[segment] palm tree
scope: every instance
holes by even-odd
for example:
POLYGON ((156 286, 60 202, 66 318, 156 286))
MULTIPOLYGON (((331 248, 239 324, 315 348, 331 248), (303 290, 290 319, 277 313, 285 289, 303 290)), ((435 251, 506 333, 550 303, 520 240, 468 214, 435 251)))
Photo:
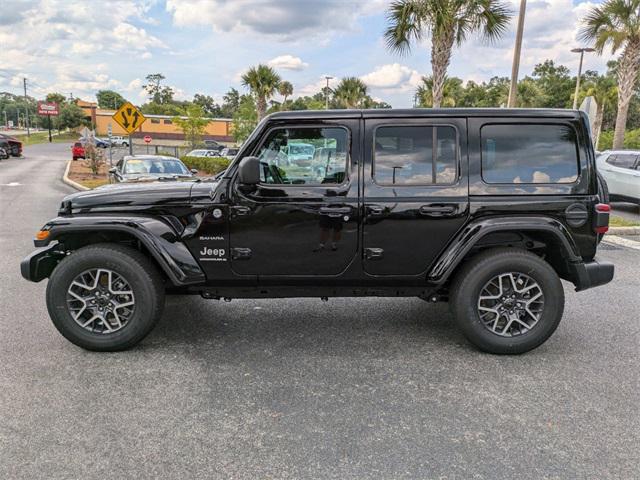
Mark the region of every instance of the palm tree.
POLYGON ((274 96, 278 87, 281 82, 279 75, 270 67, 266 65, 260 64, 255 67, 250 68, 246 73, 242 75, 242 82, 243 86, 248 87, 254 95, 256 103, 257 117, 258 122, 265 116, 267 107, 267 100, 274 96))
POLYGON ((278 86, 278 93, 282 96, 283 96, 282 108, 286 110, 286 105, 287 97, 291 96, 293 92, 293 86, 290 82, 286 81, 282 81, 278 86))
POLYGON ((444 86, 454 44, 461 45, 470 34, 480 32, 484 38, 491 41, 500 37, 506 29, 510 18, 510 11, 506 2, 499 0, 396 0, 391 5, 387 15, 389 24, 385 36, 389 48, 400 53, 408 53, 413 41, 419 42, 431 35, 431 61, 433 81, 432 94, 434 108, 439 108, 442 103, 444 86))
POLYGON ((335 99, 345 107, 349 109, 361 108, 367 100, 367 87, 362 80, 356 77, 347 77, 342 79, 333 92, 335 99))
MULTIPOLYGON (((460 78, 454 77, 447 77, 443 86, 442 95, 441 106, 448 107, 455 107, 459 102, 459 100, 463 92, 462 81, 460 78)), ((418 86, 416 93, 417 105, 421 107, 433 107, 433 76, 422 76, 422 84, 418 86)))
POLYGON ((623 147, 626 124, 630 102, 633 96, 634 89, 638 74, 638 66, 640 62, 640 0, 607 0, 602 5, 592 8, 583 21, 584 26, 581 30, 579 36, 582 40, 593 41, 597 53, 602 54, 606 47, 611 47, 612 54, 621 49, 617 70, 618 96, 618 106, 613 143, 613 148, 618 149, 623 147))
POLYGON ((617 95, 617 89, 615 79, 608 75, 602 75, 597 77, 593 80, 586 83, 584 87, 584 96, 593 96, 597 105, 595 118, 593 124, 594 149, 597 149, 603 122, 604 114, 606 108, 615 102, 617 95))

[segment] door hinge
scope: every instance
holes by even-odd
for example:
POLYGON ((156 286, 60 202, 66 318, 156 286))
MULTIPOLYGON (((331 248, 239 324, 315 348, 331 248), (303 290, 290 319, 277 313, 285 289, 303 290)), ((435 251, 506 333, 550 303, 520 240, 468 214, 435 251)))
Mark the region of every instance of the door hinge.
POLYGON ((231 248, 231 256, 232 260, 243 260, 250 259, 252 255, 252 250, 249 248, 231 248))
POLYGON ((380 248, 365 248, 364 252, 365 256, 365 259, 370 260, 378 260, 383 258, 384 249, 380 248))

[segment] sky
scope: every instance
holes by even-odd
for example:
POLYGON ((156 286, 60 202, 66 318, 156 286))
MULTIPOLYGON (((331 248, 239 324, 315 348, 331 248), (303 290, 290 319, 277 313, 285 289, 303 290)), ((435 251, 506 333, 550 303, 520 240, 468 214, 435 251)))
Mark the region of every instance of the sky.
MULTIPOLYGON (((389 0, 0 0, 0 90, 21 95, 24 76, 30 95, 41 99, 50 91, 94 101, 98 89, 114 89, 137 105, 147 101, 143 87, 147 73, 163 73, 179 100, 191 100, 195 93, 211 95, 219 102, 231 86, 245 93, 240 77, 250 66, 266 62, 294 86, 294 96, 315 94, 325 83, 325 76, 332 76, 331 86, 344 76, 358 76, 368 85, 371 96, 397 107, 411 107, 414 92, 422 76, 430 73, 429 39, 413 46, 409 55, 399 55, 386 49, 383 37, 389 0)), ((520 72, 520 77, 530 72, 535 64, 547 59, 566 65, 576 74, 579 56, 569 50, 581 45, 577 38, 580 20, 595 3, 566 0, 528 0, 520 72)), ((483 81, 495 76, 510 76, 513 45, 519 0, 507 0, 514 15, 505 37, 492 44, 473 37, 454 50, 448 74, 466 80, 483 81)), ((603 71, 610 55, 586 54, 584 68, 603 71)))

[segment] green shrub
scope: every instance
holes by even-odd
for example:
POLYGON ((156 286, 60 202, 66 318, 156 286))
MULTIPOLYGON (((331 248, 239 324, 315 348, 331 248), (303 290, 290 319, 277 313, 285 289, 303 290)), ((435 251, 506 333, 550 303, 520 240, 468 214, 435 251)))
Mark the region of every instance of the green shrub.
MULTIPOLYGON (((640 149, 640 129, 636 129, 634 130, 627 130, 625 133, 624 148, 629 149, 640 149)), ((612 148, 613 140, 613 131, 603 131, 600 136, 599 141, 598 150, 603 151, 612 148)))
POLYGON ((191 169, 195 168, 200 172, 213 175, 218 173, 223 170, 226 169, 230 162, 229 159, 221 157, 198 157, 182 156, 180 158, 187 167, 191 169))

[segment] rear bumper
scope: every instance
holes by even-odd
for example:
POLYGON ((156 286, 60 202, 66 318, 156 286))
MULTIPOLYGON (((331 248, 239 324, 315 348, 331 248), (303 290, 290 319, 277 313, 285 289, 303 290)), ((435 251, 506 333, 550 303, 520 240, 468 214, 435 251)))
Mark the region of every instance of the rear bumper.
POLYGON ((609 262, 600 262, 593 260, 595 261, 573 264, 576 291, 580 291, 609 283, 613 279, 614 273, 614 265, 609 262))
POLYGON ((23 259, 20 264, 21 274, 25 279, 34 282, 38 282, 48 277, 53 269, 61 258, 60 252, 55 252, 56 245, 51 245, 49 246, 39 248, 23 259))

